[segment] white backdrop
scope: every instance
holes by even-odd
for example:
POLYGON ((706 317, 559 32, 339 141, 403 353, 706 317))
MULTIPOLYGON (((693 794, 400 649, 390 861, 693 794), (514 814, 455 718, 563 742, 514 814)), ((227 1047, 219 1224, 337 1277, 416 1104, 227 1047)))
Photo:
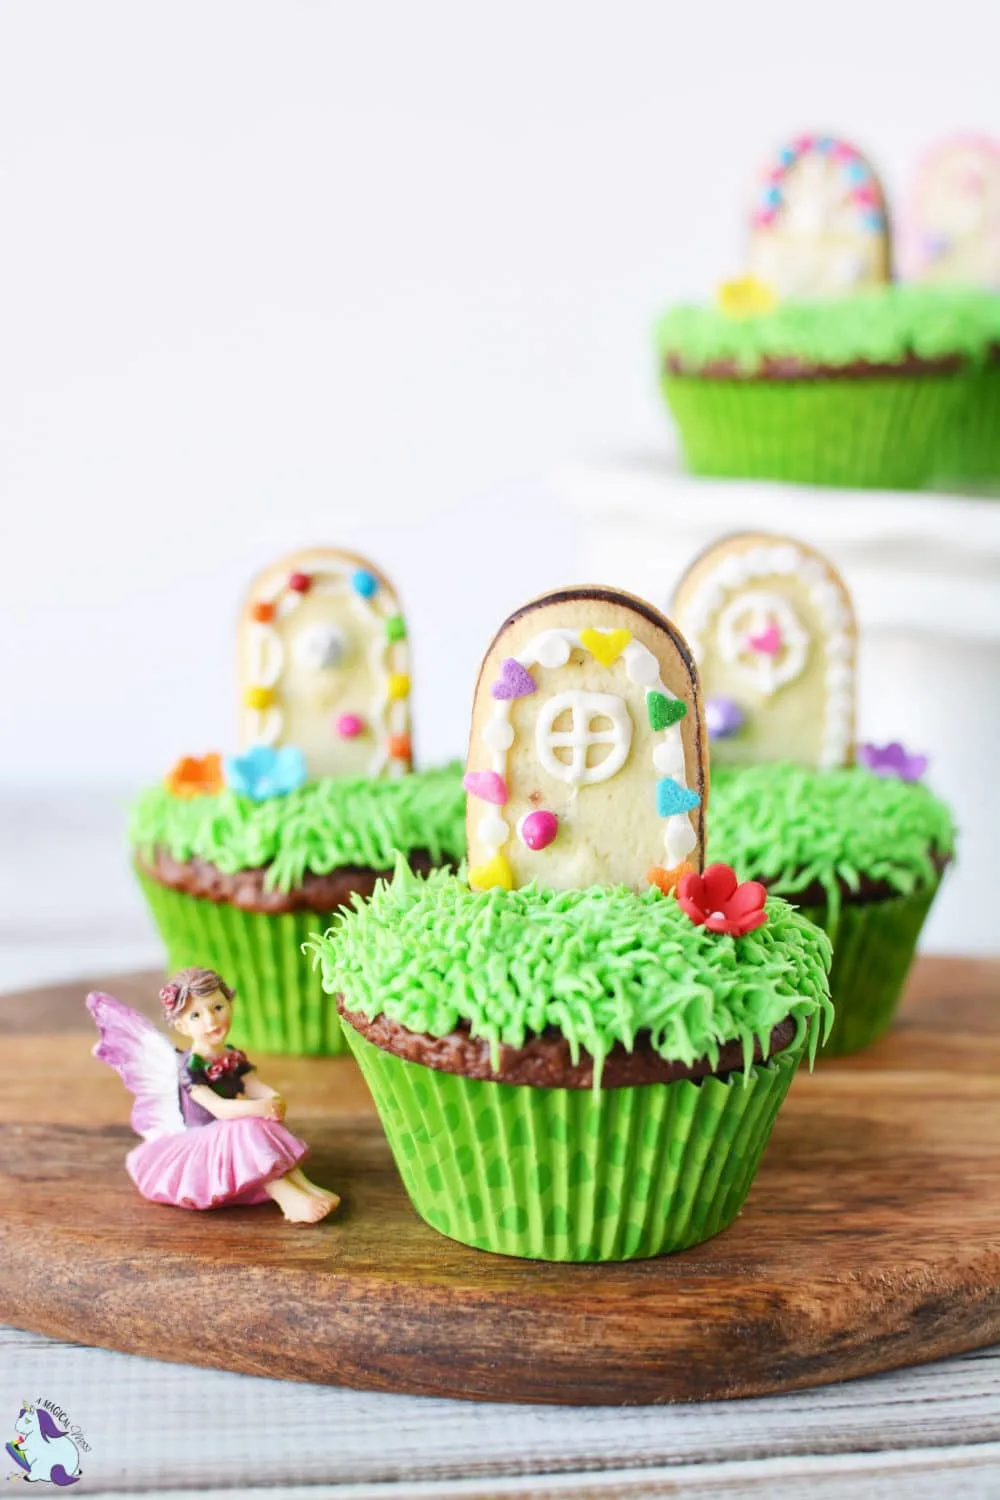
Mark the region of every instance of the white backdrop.
POLYGON ((55 782, 128 784, 160 774, 177 753, 228 745, 233 728, 232 623, 238 595, 254 569, 282 550, 317 541, 366 549, 394 574, 409 610, 416 651, 417 744, 424 760, 460 750, 477 659, 503 614, 534 590, 574 579, 574 531, 547 484, 554 467, 596 452, 661 447, 668 434, 655 391, 649 334, 653 314, 678 295, 700 296, 741 266, 740 215, 758 159, 788 133, 808 126, 845 133, 874 155, 897 202, 923 145, 952 128, 999 128, 1000 7, 995 0, 952 0, 945 9, 846 0, 825 10, 786 3, 669 6, 656 0, 373 3, 260 3, 256 0, 7 0, 0 8, 0 477, 5 541, 0 556, 4 706, 0 772, 8 787, 55 782))

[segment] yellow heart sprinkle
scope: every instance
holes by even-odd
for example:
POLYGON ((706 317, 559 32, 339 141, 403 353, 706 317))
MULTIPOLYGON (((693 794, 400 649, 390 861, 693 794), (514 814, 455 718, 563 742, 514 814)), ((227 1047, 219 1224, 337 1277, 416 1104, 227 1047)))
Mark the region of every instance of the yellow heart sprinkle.
POLYGON ((408 675, 399 673, 389 674, 387 689, 389 698, 395 700, 408 698, 410 690, 410 679, 408 675))
POLYGON ((474 890, 483 890, 499 887, 509 891, 513 889, 513 876, 508 862, 502 854, 497 854, 487 862, 469 870, 468 877, 470 887, 474 890))
POLYGON ((632 632, 626 629, 602 630, 587 628, 580 632, 580 642, 599 663, 607 667, 612 665, 632 639, 632 632))
POLYGON ((252 686, 247 689, 244 698, 244 705, 252 710, 262 711, 272 706, 275 700, 275 695, 272 688, 259 686, 252 686))

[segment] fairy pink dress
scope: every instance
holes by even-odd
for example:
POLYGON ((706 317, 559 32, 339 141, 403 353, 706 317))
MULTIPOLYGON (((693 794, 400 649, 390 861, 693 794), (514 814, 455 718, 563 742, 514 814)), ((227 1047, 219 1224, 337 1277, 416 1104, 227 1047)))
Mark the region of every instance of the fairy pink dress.
POLYGON ((234 1098, 240 1092, 243 1076, 253 1068, 242 1053, 230 1048, 210 1069, 190 1053, 179 1054, 166 1036, 140 1014, 108 994, 91 993, 86 1002, 101 1035, 93 1054, 116 1070, 135 1099, 130 1121, 142 1140, 126 1157, 126 1168, 144 1198, 189 1209, 205 1209, 232 1204, 257 1204, 268 1200, 265 1185, 287 1174, 303 1160, 309 1148, 280 1122, 256 1116, 219 1120, 190 1097, 192 1088, 206 1083, 223 1097, 234 1098))

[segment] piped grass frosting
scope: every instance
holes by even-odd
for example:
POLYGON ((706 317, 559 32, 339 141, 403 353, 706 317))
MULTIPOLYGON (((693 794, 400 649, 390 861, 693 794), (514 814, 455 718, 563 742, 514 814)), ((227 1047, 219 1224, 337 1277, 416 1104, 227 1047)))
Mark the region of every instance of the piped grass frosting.
POLYGON ((933 856, 946 859, 954 854, 955 828, 950 810, 922 783, 876 774, 860 766, 821 770, 784 762, 737 768, 714 768, 711 783, 710 858, 732 864, 744 878, 762 881, 773 892, 792 899, 812 886, 820 885, 834 914, 839 908, 843 890, 858 892, 864 882, 884 884, 902 896, 936 887, 941 871, 933 856))
POLYGON ((604 1061, 617 1042, 630 1051, 643 1033, 661 1058, 688 1064, 707 1056, 715 1063, 723 1042, 741 1041, 746 1074, 751 1070, 755 1040, 766 1057, 772 1029, 790 1016, 797 1023, 793 1048, 807 1036, 812 1057, 832 1015, 826 977, 831 949, 825 935, 778 897, 767 900, 768 923, 743 937, 733 939, 695 926, 673 899, 652 888, 639 894, 623 887, 561 892, 537 889, 471 891, 463 878, 442 870, 418 878, 399 860, 392 883, 381 883, 368 903, 337 915, 330 930, 310 943, 326 992, 342 995, 348 1008, 370 1019, 382 1015, 413 1032, 442 1038, 461 1026, 493 1048, 518 1047, 553 1026, 565 1037, 575 1062, 584 1049, 593 1058, 596 1089, 604 1061))
POLYGON ((716 306, 683 305, 670 310, 656 323, 656 348, 676 372, 695 374, 706 367, 730 366, 734 376, 753 376, 770 362, 795 361, 800 365, 832 370, 860 364, 880 366, 904 365, 908 360, 935 361, 957 357, 971 364, 983 364, 1000 341, 1000 295, 976 288, 921 285, 889 285, 840 299, 778 303, 772 310, 737 319, 716 306))
POLYGON ((316 780, 283 795, 256 801, 228 789, 202 796, 176 796, 162 784, 143 791, 132 810, 129 841, 140 858, 151 862, 159 849, 178 861, 205 860, 226 874, 265 867, 264 887, 285 893, 301 884, 305 874, 324 875, 346 866, 390 868, 397 854, 425 850, 433 862, 460 860, 465 848, 465 794, 461 783, 462 767, 457 763, 388 780, 353 778, 316 780))

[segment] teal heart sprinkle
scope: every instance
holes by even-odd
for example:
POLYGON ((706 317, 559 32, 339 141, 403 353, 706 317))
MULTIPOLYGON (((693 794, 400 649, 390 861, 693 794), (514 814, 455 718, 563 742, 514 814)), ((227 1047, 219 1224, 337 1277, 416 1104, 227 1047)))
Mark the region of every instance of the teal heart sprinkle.
POLYGON ((697 793, 681 786, 672 778, 665 777, 658 780, 656 787, 657 811, 660 817, 666 817, 690 811, 699 805, 701 799, 697 793))
POLYGON ((647 694, 646 702, 650 725, 653 730, 663 730, 682 719, 687 714, 687 706, 682 700, 669 698, 661 692, 654 691, 647 694))

